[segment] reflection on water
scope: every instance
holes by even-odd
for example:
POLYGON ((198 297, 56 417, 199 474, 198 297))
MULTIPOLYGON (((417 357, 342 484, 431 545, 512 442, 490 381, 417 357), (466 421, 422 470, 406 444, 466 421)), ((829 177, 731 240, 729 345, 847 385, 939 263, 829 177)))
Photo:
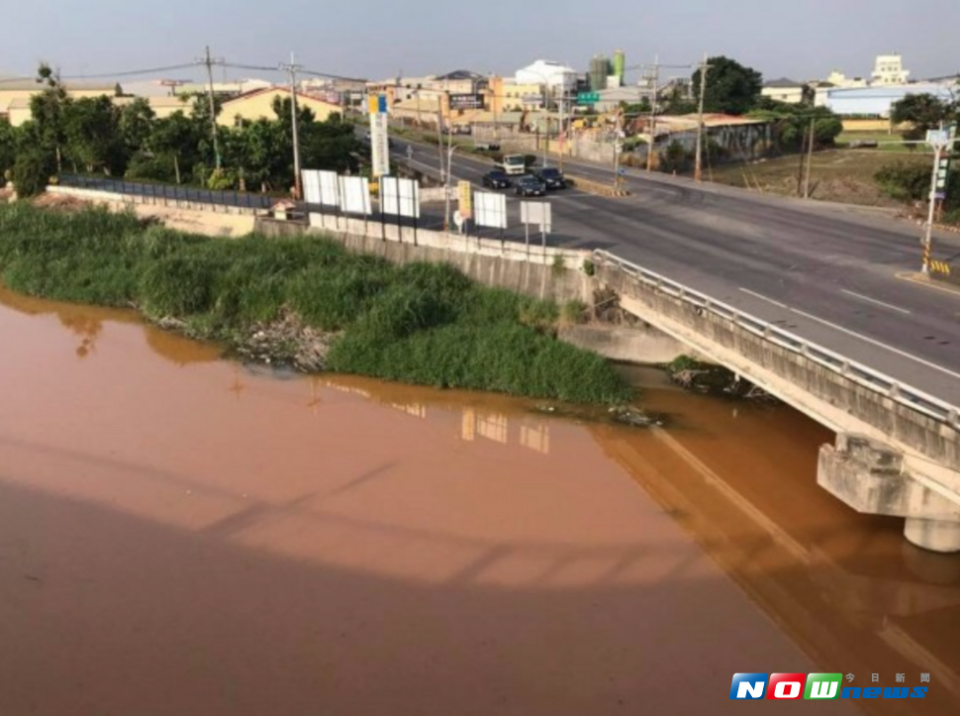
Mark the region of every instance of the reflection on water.
MULTIPOLYGON (((957 559, 920 552, 901 539, 902 521, 856 515, 815 486, 816 448, 833 436, 795 412, 694 397, 662 386, 645 391, 646 408, 673 416, 670 429, 645 431, 604 424, 585 427, 530 412, 524 401, 326 376, 275 380, 259 371, 215 360, 217 350, 139 325, 129 314, 33 301, 0 292, 0 336, 5 348, 0 394, 0 610, 6 640, 0 651, 0 712, 50 714, 95 712, 241 714, 314 712, 318 703, 337 713, 569 714, 631 712, 741 714, 744 706, 726 699, 733 671, 852 673, 861 687, 876 673, 887 687, 902 673, 909 687, 930 673, 930 700, 861 703, 869 713, 954 715, 960 711, 960 568, 957 559)), ((819 704, 817 713, 852 713, 851 703, 819 704)))

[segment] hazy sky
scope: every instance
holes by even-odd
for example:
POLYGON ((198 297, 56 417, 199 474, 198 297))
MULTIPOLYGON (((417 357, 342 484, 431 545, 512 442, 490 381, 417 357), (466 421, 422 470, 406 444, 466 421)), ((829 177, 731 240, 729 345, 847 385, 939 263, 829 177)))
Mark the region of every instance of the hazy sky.
MULTIPOLYGON (((272 66, 296 51, 298 61, 310 69, 348 76, 379 77, 440 73, 456 69, 508 73, 538 58, 556 59, 583 71, 592 54, 626 50, 628 65, 652 61, 656 54, 666 64, 689 64, 706 53, 726 54, 761 71, 768 80, 786 76, 797 80, 823 77, 836 67, 849 75, 869 75, 875 55, 899 51, 915 79, 960 72, 960 0, 812 0, 784 3, 773 0, 569 0, 290 0, 272 3, 249 0, 47 0, 41 3, 5 2, 0 21, 4 39, 0 46, 0 74, 31 74, 40 58, 60 67, 64 75, 107 73, 192 62, 209 42, 215 54, 233 62, 272 66)), ((232 70, 232 77, 253 74, 232 70)), ((168 73, 184 78, 189 72, 168 73)))

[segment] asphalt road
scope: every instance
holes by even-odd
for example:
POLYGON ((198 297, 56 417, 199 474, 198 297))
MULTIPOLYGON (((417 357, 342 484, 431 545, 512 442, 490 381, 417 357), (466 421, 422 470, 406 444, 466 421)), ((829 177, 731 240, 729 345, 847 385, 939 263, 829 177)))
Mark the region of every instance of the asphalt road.
MULTIPOLYGON (((920 263, 919 227, 864 210, 752 194, 727 187, 703 185, 663 175, 647 176, 635 169, 624 178, 630 197, 610 199, 571 190, 550 194, 555 225, 550 244, 579 248, 601 248, 770 322, 934 396, 960 406, 960 296, 905 280, 901 275, 918 271, 920 263)), ((454 155, 453 177, 477 183, 491 165, 484 159, 454 155)), ((436 146, 412 144, 412 166, 435 172, 440 160, 436 146)), ((585 177, 612 182, 611 169, 568 159, 564 170, 585 177)), ((510 240, 523 241, 518 200, 509 192, 510 240)), ((939 258, 960 257, 960 242, 950 235, 937 238, 937 254, 939 258)), ((407 142, 396 141, 394 161, 408 161, 407 142)))

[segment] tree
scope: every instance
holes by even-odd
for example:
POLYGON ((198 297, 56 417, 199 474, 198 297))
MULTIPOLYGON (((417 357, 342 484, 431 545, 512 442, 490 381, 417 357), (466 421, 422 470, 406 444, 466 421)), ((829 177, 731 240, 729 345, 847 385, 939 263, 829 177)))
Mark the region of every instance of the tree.
POLYGON ((64 125, 68 154, 73 161, 82 164, 89 173, 103 171, 107 173, 122 173, 125 163, 124 149, 119 129, 119 112, 109 97, 102 96, 95 98, 82 98, 74 101, 67 105, 64 115, 64 125))
POLYGON ((199 140, 198 133, 200 129, 194 121, 186 117, 182 111, 178 111, 166 118, 157 120, 153 123, 150 134, 147 140, 147 145, 154 154, 171 157, 174 164, 176 183, 180 184, 182 180, 181 167, 184 163, 190 163, 197 157, 199 140))
POLYGON ((16 134, 15 130, 6 119, 0 119, 0 186, 4 183, 5 173, 13 168, 16 160, 16 134))
POLYGON ((141 97, 135 99, 121 110, 119 121, 119 128, 123 143, 128 154, 131 155, 138 151, 149 150, 148 141, 152 131, 155 114, 147 99, 141 97))
MULTIPOLYGON (((762 75, 755 70, 726 57, 721 56, 708 59, 709 67, 707 77, 704 104, 705 111, 736 115, 742 115, 756 107, 762 88, 762 75)), ((692 80, 695 97, 699 98, 702 70, 698 69, 693 75, 692 80)))
POLYGON ((914 94, 905 97, 892 105, 891 114, 891 121, 896 124, 910 123, 913 127, 904 133, 905 140, 918 141, 924 138, 928 130, 938 128, 941 122, 947 123, 960 119, 960 105, 955 102, 946 102, 930 94, 914 94))
POLYGON ((31 97, 30 102, 31 115, 36 125, 36 134, 41 150, 50 152, 55 158, 57 172, 62 169, 62 148, 66 141, 63 116, 66 108, 71 101, 58 76, 48 64, 41 62, 38 68, 36 82, 45 87, 41 92, 31 97))

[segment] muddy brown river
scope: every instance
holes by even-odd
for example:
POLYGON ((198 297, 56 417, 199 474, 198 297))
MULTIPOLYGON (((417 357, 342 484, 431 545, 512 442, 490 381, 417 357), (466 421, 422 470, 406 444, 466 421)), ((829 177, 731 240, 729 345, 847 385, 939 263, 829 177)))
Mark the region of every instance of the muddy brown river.
POLYGON ((218 349, 146 327, 133 314, 39 301, 0 291, 0 713, 4 716, 223 716, 753 714, 960 714, 960 558, 925 553, 903 542, 901 521, 856 515, 815 486, 816 450, 833 436, 789 408, 741 404, 679 393, 648 372, 639 372, 647 407, 672 415, 669 428, 647 431, 577 422, 536 413, 528 401, 398 386, 354 378, 282 376, 220 360, 218 349), (927 699, 744 703, 728 698, 734 672, 851 674, 854 686, 917 686, 929 686, 927 699))

